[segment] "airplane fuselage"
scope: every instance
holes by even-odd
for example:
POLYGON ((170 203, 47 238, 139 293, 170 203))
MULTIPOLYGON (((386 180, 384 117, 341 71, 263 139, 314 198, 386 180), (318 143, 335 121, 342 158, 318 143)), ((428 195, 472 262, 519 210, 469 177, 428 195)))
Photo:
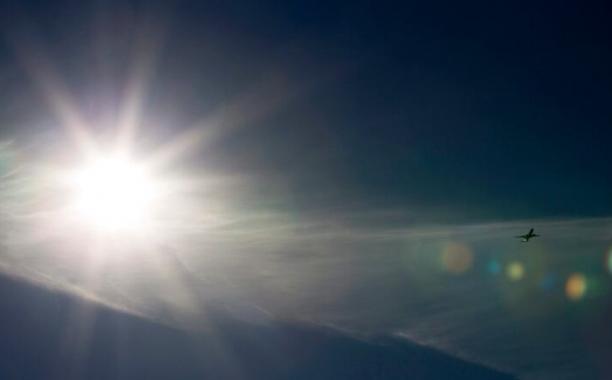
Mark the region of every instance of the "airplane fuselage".
POLYGON ((534 233, 534 229, 531 229, 527 234, 523 235, 516 236, 517 238, 521 238, 521 241, 523 242, 527 242, 532 238, 540 236, 534 233))

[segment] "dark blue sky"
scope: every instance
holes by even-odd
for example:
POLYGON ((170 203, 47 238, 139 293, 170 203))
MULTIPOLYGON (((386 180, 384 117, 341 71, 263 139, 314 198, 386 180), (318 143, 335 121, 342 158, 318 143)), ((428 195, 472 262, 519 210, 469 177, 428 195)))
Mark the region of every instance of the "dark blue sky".
MULTIPOLYGON (((288 82, 280 96, 287 98, 260 117, 244 122, 239 129, 226 133, 201 159, 229 171, 249 175, 292 207, 305 210, 377 206, 402 210, 434 221, 594 216, 607 216, 612 208, 609 187, 611 88, 608 6, 594 2, 538 2, 527 4, 512 2, 429 2, 425 4, 380 4, 372 2, 331 3, 319 6, 304 2, 254 4, 249 2, 181 2, 173 4, 106 2, 25 3, 6 5, 4 28, 12 44, 25 31, 41 44, 64 80, 92 115, 111 114, 125 83, 139 33, 159 45, 148 94, 149 121, 174 134, 248 90, 258 98, 266 97, 267 83, 278 75, 288 82)), ((6 124, 51 123, 35 87, 26 83, 21 64, 6 44, 1 62, 7 99, 0 112, 6 124)))
MULTIPOLYGON (((102 323, 93 347, 103 362, 119 342, 108 340, 103 332, 117 319, 130 326, 136 346, 149 346, 135 364, 146 367, 163 355, 162 341, 179 350, 196 349, 181 330, 206 324, 206 312, 200 306, 211 302, 231 314, 265 317, 267 328, 227 319, 220 328, 263 341, 283 330, 289 340, 312 339, 313 347, 335 351, 305 363, 286 354, 295 374, 304 375, 324 364, 333 376, 337 363, 359 351, 372 366, 434 355, 424 371, 469 368, 481 375, 489 370, 458 360, 463 357, 519 376, 585 378, 609 375, 606 315, 610 314, 612 259, 611 234, 612 90, 612 8, 606 1, 456 1, 400 2, 94 1, 0 1, 0 232, 0 271, 169 323, 176 331, 100 308, 102 323), (130 239, 93 239, 74 232, 56 213, 62 192, 45 193, 56 164, 80 160, 58 105, 72 106, 102 144, 114 140, 133 93, 143 106, 132 147, 143 163, 178 140, 185 149, 157 173, 161 179, 184 179, 195 188, 170 203, 184 219, 160 218, 163 234, 152 236, 148 252, 130 239), (541 236, 526 245, 513 238, 532 226, 541 236), (383 338, 384 343, 352 339, 355 332, 383 338), (329 325, 346 331, 326 340, 329 325), (420 344, 458 357, 441 356, 420 344), (397 336, 411 342, 402 347, 397 336), (314 328, 302 330, 307 320, 314 328)), ((8 305, 0 324, 15 344, 25 335, 25 344, 0 356, 0 373, 14 373, 10 355, 27 362, 36 354, 30 330, 61 341, 52 331, 76 301, 0 277, 2 305, 8 305), (49 319, 14 319, 13 308, 29 315, 49 314, 49 319)), ((178 365, 189 357, 176 354, 160 365, 199 376, 203 368, 178 365)), ((46 346, 41 354, 47 360, 36 376, 63 359, 46 346)), ((260 346, 251 344, 240 355, 251 364, 260 346)), ((85 370, 99 371, 96 362, 85 370)))

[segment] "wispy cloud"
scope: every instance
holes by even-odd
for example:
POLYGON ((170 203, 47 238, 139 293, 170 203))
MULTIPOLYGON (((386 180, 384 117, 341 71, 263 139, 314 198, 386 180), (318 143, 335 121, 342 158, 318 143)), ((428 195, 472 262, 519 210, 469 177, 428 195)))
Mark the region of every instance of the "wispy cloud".
POLYGON ((33 200, 13 197, 12 188, 22 188, 26 178, 5 174, 2 178, 1 237, 0 270, 10 275, 183 328, 203 328, 208 307, 223 307, 242 318, 265 319, 271 316, 312 321, 367 335, 397 333, 416 341, 470 359, 529 376, 535 363, 552 371, 560 358, 571 358, 572 371, 578 374, 587 358, 571 337, 580 326, 560 316, 575 305, 565 298, 564 281, 570 273, 581 272, 595 285, 587 290, 585 305, 600 305, 610 287, 604 260, 612 234, 612 218, 501 221, 456 225, 419 223, 415 216, 402 223, 403 214, 381 210, 360 210, 300 215, 290 212, 233 206, 223 180, 209 189, 208 204, 184 208, 180 218, 163 221, 164 239, 147 241, 99 241, 53 221, 54 211, 33 213, 33 200), (512 237, 533 227, 542 236, 526 245, 512 237), (521 265, 520 277, 507 277, 508 265, 521 265))

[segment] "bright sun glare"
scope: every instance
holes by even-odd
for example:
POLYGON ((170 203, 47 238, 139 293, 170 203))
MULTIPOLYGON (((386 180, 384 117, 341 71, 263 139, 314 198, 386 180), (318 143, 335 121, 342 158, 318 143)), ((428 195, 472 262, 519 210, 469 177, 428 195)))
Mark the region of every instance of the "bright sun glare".
POLYGON ((112 157, 99 158, 77 170, 72 178, 75 194, 75 210, 79 218, 95 228, 107 231, 142 229, 149 221, 158 189, 155 183, 143 167, 124 157, 114 156, 112 157))

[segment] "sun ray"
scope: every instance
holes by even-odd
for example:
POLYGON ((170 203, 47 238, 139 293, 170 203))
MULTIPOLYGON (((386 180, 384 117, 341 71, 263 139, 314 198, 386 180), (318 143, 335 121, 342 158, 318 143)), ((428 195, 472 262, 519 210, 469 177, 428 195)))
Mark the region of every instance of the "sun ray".
POLYGON ((148 20, 145 24, 139 31, 135 44, 135 51, 125 89, 121 108, 119 112, 117 124, 117 145, 119 149, 127 149, 130 147, 142 121, 144 104, 146 99, 147 92, 154 73, 160 48, 163 42, 163 28, 161 24, 158 20, 148 20))
POLYGON ((164 166, 179 157, 191 154, 197 149, 204 149, 236 130, 250 126, 264 118, 292 99, 304 90, 291 83, 285 76, 277 74, 265 77, 260 81, 245 90, 239 95, 219 107, 213 112, 192 124, 170 142, 163 145, 148 159, 153 166, 164 166))
POLYGON ((97 151, 96 145, 91 135, 91 128, 80 113, 72 96, 57 74, 47 56, 43 53, 44 49, 33 37, 30 33, 22 33, 19 37, 15 37, 11 41, 17 54, 24 66, 27 73, 32 79, 34 84, 40 88, 45 100, 68 133, 82 153, 91 154, 97 151))

